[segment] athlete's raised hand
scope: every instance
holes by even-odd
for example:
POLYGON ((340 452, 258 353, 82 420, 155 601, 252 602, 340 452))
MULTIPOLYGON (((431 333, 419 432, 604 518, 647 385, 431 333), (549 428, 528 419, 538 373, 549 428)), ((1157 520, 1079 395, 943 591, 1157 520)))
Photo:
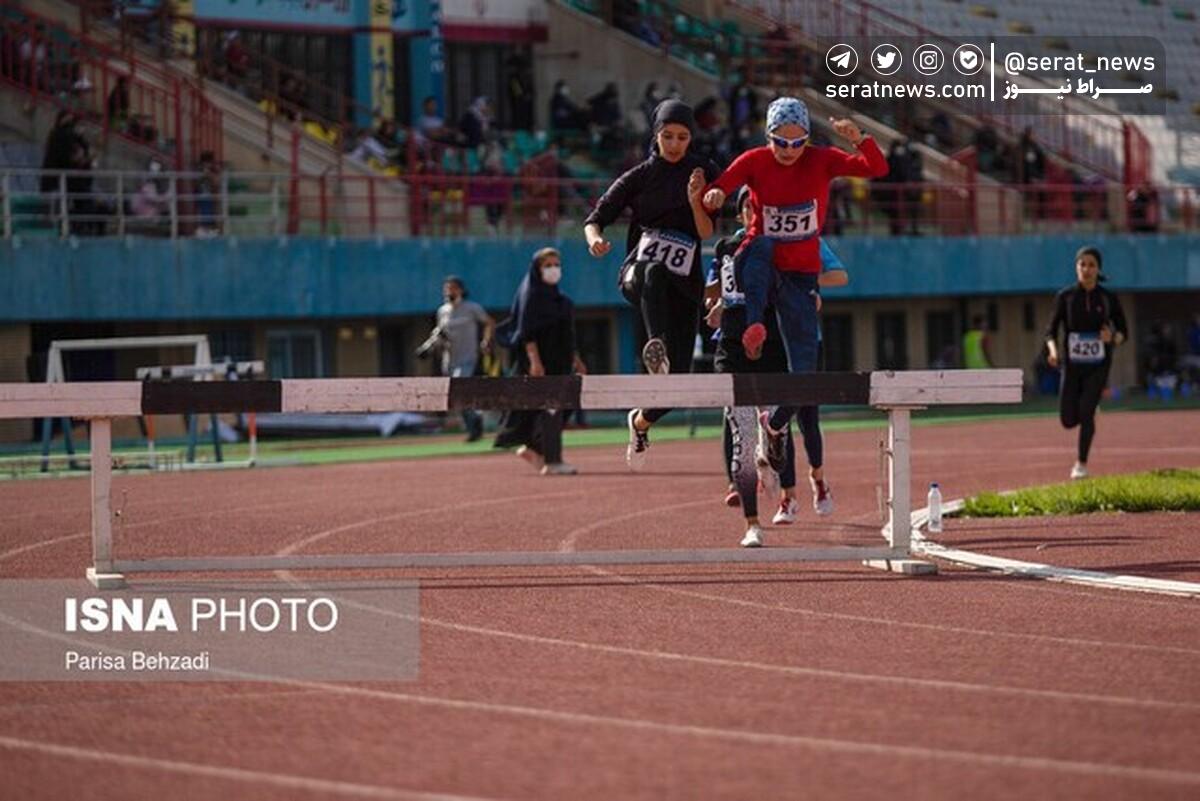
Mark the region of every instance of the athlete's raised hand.
POLYGON ((860 128, 853 122, 846 118, 835 119, 831 116, 830 121, 836 133, 840 136, 848 140, 854 145, 858 145, 864 137, 864 135, 860 128))
POLYGON ((710 212, 716 211, 724 205, 726 198, 725 192, 718 188, 713 188, 704 194, 703 203, 704 207, 710 212))

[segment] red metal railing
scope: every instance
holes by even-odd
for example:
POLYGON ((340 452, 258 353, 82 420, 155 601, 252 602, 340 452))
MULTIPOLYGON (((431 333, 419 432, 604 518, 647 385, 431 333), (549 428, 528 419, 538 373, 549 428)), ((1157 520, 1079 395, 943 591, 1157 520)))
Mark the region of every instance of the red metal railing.
MULTIPOLYGON (((320 175, 221 172, 218 168, 206 173, 82 171, 71 172, 0 168, 0 214, 4 236, 37 234, 92 236, 135 234, 166 237, 236 235, 247 237, 290 235, 405 238, 411 236, 494 236, 548 238, 581 236, 583 220, 607 185, 604 181, 564 179, 532 174, 515 177, 416 175, 401 182, 386 176, 320 175)), ((895 183, 840 180, 832 187, 824 236, 908 236, 1020 235, 1038 233, 1155 232, 1200 232, 1196 211, 1198 189, 1186 186, 1143 186, 1127 192, 1118 184, 1096 185, 1051 183, 992 185, 961 183, 895 183)), ((625 223, 617 223, 607 234, 614 243, 624 242, 625 223)), ((727 234, 735 226, 725 218, 719 228, 727 234)))
POLYGON ((72 110, 104 132, 153 149, 178 168, 197 161, 207 151, 220 161, 222 157, 222 125, 220 112, 195 85, 145 62, 125 58, 107 46, 78 35, 54 21, 15 7, 9 0, 0 3, 0 79, 29 93, 33 100, 72 110))

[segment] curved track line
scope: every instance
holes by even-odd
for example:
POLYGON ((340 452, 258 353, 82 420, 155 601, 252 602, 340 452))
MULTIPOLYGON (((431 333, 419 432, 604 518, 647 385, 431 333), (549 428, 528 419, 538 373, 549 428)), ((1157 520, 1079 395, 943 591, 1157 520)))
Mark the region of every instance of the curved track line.
MULTIPOLYGON (((752 670, 781 675, 828 679, 837 681, 1008 696, 1153 709, 1183 709, 1200 712, 1200 703, 1137 698, 1017 687, 856 672, 766 663, 612 645, 544 636, 468 624, 435 618, 422 614, 416 618, 419 623, 448 630, 535 644, 577 649, 592 652, 740 670, 752 670)), ((643 509, 594 522, 576 530, 589 531, 608 525, 625 522, 647 514, 658 514, 701 504, 711 504, 707 499, 643 509)), ((345 526, 312 535, 277 552, 278 556, 292 554, 301 548, 342 531, 345 526)), ((364 604, 354 605, 389 617, 412 620, 412 616, 364 604)), ((307 586, 290 571, 275 571, 278 576, 299 586, 307 586)), ((569 532, 563 542, 571 542, 573 532, 569 532)))
MULTIPOLYGON (((1200 657, 1200 650, 1173 646, 1156 646, 1132 643, 1112 642, 1026 633, 976 629, 938 624, 904 621, 887 618, 824 611, 762 602, 664 586, 653 582, 647 582, 595 566, 584 566, 588 571, 629 584, 640 586, 671 594, 790 614, 914 629, 935 631, 974 636, 1011 638, 1085 647, 1108 648, 1152 652, 1173 653, 1200 657)), ((573 552, 582 536, 606 525, 606 520, 570 531, 560 544, 559 551, 573 552)))
MULTIPOLYGON (((1000 557, 948 547, 926 538, 921 529, 928 524, 928 506, 912 512, 912 531, 913 552, 921 555, 975 568, 1039 579, 1090 586, 1094 588, 1124 590, 1182 597, 1200 597, 1200 583, 1142 577, 1050 565, 1000 557)), ((956 499, 945 504, 944 513, 952 514, 963 509, 964 499, 956 499)))
POLYGON ((485 801, 481 797, 422 792, 333 780, 329 780, 286 774, 135 755, 5 736, 0 734, 0 749, 21 750, 54 756, 133 768, 159 770, 195 778, 209 778, 263 784, 279 788, 361 798, 388 799, 399 801, 485 801))

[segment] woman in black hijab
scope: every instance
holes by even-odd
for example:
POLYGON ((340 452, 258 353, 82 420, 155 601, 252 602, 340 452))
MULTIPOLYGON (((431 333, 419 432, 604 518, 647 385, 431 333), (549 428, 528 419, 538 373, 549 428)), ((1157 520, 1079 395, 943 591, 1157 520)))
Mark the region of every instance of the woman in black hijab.
MULTIPOLYGON (((622 295, 641 312, 648 339, 641 354, 647 372, 661 375, 690 372, 704 286, 701 258, 701 243, 713 233, 713 220, 702 204, 703 189, 720 174, 716 165, 688 150, 697 128, 691 106, 671 98, 657 105, 654 120, 654 140, 650 156, 617 179, 585 220, 585 233, 590 253, 599 259, 613 248, 602 233, 628 208, 632 213, 620 281, 622 295)), ((631 471, 643 468, 649 444, 649 428, 670 409, 634 409, 628 415, 629 437, 626 459, 631 471)))
MULTIPOLYGON (((529 271, 518 288, 512 306, 510 316, 497 327, 496 337, 513 352, 517 375, 542 376, 584 374, 586 370, 576 351, 573 302, 557 288, 562 276, 561 256, 557 250, 547 247, 535 252, 529 271)), ((554 409, 543 411, 510 411, 493 445, 501 448, 517 446, 517 454, 530 463, 544 475, 574 475, 577 469, 562 461, 562 430, 564 409, 554 409)))

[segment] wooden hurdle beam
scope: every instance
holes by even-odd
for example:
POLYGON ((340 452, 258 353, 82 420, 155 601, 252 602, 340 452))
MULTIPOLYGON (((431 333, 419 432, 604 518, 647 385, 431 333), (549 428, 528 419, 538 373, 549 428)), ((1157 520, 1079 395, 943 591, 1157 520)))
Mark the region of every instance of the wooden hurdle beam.
POLYGON ((99 588, 121 587, 126 573, 300 569, 438 568, 446 567, 749 563, 809 561, 860 561, 870 566, 908 574, 934 571, 933 564, 911 559, 911 412, 931 406, 1018 403, 1022 398, 1022 371, 1015 369, 997 370, 787 374, 694 374, 666 376, 609 375, 527 378, 383 378, 167 383, 120 382, 53 384, 0 384, 0 419, 61 416, 90 418, 92 434, 92 525, 93 565, 87 569, 88 578, 99 588), (540 552, 205 557, 114 560, 111 529, 111 419, 149 414, 222 413, 449 411, 466 408, 501 410, 534 409, 621 409, 643 406, 708 408, 778 405, 843 404, 870 406, 888 413, 888 521, 882 531, 887 547, 648 550, 644 551, 540 552))

